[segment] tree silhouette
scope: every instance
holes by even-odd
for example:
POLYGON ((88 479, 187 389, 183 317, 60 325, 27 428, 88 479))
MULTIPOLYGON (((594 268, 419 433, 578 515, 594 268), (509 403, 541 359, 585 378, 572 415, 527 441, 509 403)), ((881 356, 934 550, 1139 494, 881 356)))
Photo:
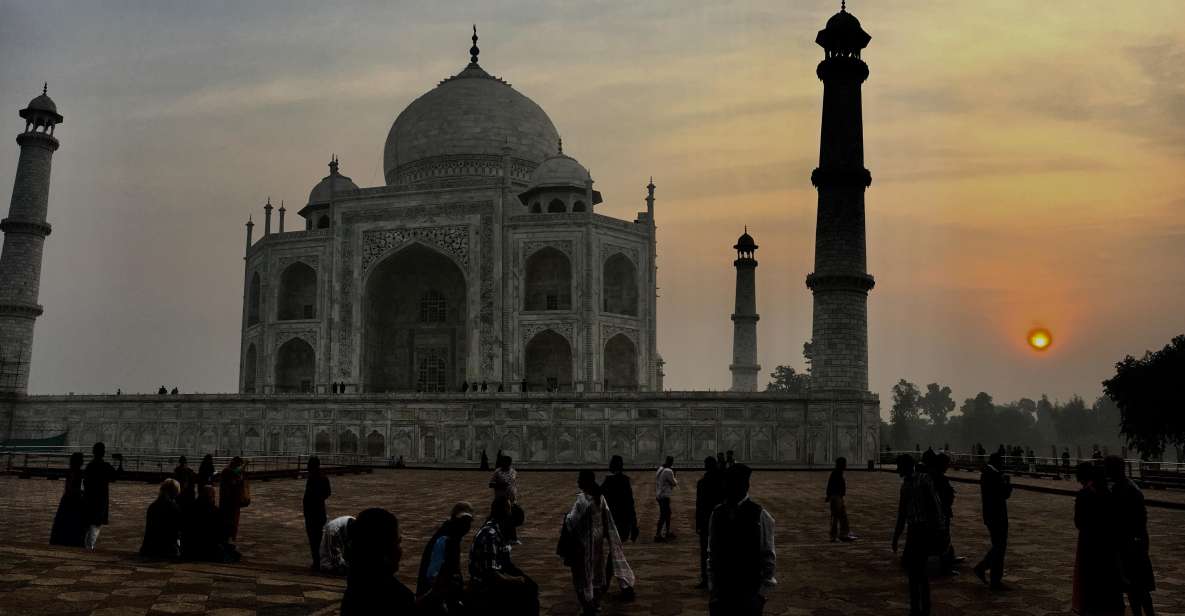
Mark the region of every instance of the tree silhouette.
POLYGON ((778 365, 770 375, 770 382, 767 383, 766 392, 779 392, 802 393, 810 389, 810 379, 809 375, 796 373, 793 367, 786 365, 778 365))
POLYGON ((1185 335, 1175 337, 1162 350, 1146 352, 1142 358, 1136 359, 1129 355, 1116 364, 1116 375, 1102 382, 1105 394, 1114 401, 1121 414, 1120 430, 1130 445, 1136 448, 1146 457, 1159 457, 1168 445, 1180 446, 1185 444, 1185 379, 1185 335))
POLYGON ((936 383, 931 383, 926 386, 927 390, 920 400, 920 413, 928 417, 936 428, 940 428, 946 424, 949 413, 953 411, 956 405, 952 395, 952 389, 948 386, 940 386, 936 383))
POLYGON ((914 432, 914 428, 919 422, 919 403, 922 396, 916 385, 903 379, 901 379, 893 388, 893 404, 890 415, 891 431, 894 443, 899 447, 908 449, 914 432))

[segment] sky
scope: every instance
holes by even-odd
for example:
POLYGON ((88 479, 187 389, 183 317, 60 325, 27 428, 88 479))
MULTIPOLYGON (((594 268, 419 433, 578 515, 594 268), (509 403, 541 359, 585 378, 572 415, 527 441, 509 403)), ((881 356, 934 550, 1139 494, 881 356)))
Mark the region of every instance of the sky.
MULTIPOLYGON (((58 129, 48 218, 54 229, 46 244, 30 393, 149 392, 163 384, 187 392, 233 392, 237 382, 245 220, 270 197, 298 210, 334 152, 359 186, 382 185, 382 147, 391 124, 403 107, 467 63, 471 23, 479 27, 482 66, 540 104, 560 130, 565 150, 588 167, 605 199, 598 212, 633 220, 651 174, 657 187, 659 344, 670 389, 726 389, 730 382, 734 242, 746 224, 757 241, 760 381, 779 363, 803 369, 802 345, 810 336, 811 297, 803 282, 812 265, 816 194, 808 178, 817 161, 822 87, 814 72, 823 52, 813 40, 839 1, 459 2, 88 2, 0 0, 0 133, 23 130, 18 113, 46 82, 66 121, 58 129)), ((878 282, 869 297, 870 379, 886 414, 896 380, 950 385, 958 401, 984 390, 998 399, 1095 397, 1118 359, 1162 346, 1185 330, 1185 34, 1185 2, 1148 0, 1137 7, 1099 1, 914 2, 854 0, 847 6, 873 38, 863 56, 872 72, 863 89, 866 164, 874 179, 866 194, 869 270, 878 282), (1054 346, 1040 354, 1025 346, 1026 333, 1037 325, 1052 330, 1054 346)), ((15 174, 18 148, 0 145, 0 176, 15 174)))

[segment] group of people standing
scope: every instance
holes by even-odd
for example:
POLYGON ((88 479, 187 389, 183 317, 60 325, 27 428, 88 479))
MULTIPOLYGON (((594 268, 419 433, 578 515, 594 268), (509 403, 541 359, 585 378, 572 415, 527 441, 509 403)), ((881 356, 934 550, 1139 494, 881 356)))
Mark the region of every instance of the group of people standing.
MULTIPOLYGON (((181 456, 171 476, 160 483, 157 497, 146 510, 144 536, 140 551, 143 557, 226 562, 238 561, 239 555, 233 544, 238 532, 239 510, 250 503, 243 460, 235 456, 219 474, 215 472, 213 457, 207 454, 196 472, 189 467, 185 456, 181 456)), ((50 544, 95 549, 101 528, 110 522, 110 485, 123 475, 122 455, 113 455, 120 467, 114 467, 105 460, 106 450, 104 443, 100 442, 92 446, 93 460, 83 469, 84 455, 77 452, 71 455, 63 492, 50 534, 50 544)))
MULTIPOLYGON (((1150 595, 1156 586, 1149 554, 1146 506, 1140 489, 1125 475, 1124 460, 1117 455, 1078 464, 1076 475, 1082 487, 1076 495, 1074 519, 1078 534, 1073 583, 1072 608, 1075 613, 1092 616, 1123 616, 1125 593, 1133 616, 1155 615, 1150 595)), ((902 480, 896 524, 891 545, 896 553, 902 533, 906 538, 902 561, 908 579, 911 616, 930 615, 930 592, 927 567, 931 556, 938 557, 941 572, 955 574, 954 565, 963 559, 955 557, 951 536, 954 490, 946 476, 950 458, 944 453, 927 452, 918 464, 911 455, 900 455, 896 465, 902 480)), ((1004 455, 993 451, 982 470, 980 480, 982 518, 990 539, 990 548, 972 572, 994 592, 1011 590, 1002 582, 1009 529, 1008 501, 1012 493, 1012 484, 1004 468, 1004 455)))

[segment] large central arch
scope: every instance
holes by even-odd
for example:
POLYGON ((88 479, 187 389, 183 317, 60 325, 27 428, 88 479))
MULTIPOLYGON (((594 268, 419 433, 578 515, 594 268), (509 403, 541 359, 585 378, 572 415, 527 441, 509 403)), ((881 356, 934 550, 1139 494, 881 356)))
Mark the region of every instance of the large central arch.
POLYGON ((362 305, 364 313, 362 364, 365 390, 373 392, 396 391, 447 391, 457 389, 465 378, 467 301, 465 275, 456 263, 439 252, 420 244, 411 244, 376 264, 366 282, 362 305))

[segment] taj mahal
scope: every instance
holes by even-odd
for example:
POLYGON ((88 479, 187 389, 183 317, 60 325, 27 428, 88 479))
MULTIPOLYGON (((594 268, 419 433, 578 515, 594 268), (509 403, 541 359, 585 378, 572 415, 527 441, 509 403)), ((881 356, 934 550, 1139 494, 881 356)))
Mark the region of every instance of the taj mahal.
POLYGON ((177 395, 28 395, 33 348, 42 252, 51 229, 47 221, 51 163, 64 117, 45 89, 20 112, 26 127, 16 138, 21 149, 8 216, 0 224, 5 237, 0 267, 0 440, 10 445, 53 440, 77 448, 102 439, 112 450, 257 455, 332 453, 373 464, 402 457, 409 465, 472 465, 484 451, 502 450, 526 466, 600 465, 618 453, 630 464, 649 464, 669 454, 687 461, 728 449, 758 467, 825 465, 841 454, 852 461, 873 459, 879 447, 879 400, 868 388, 867 297, 875 282, 867 272, 863 199, 872 177, 864 165, 861 88, 870 73, 860 54, 872 39, 845 8, 830 18, 815 39, 824 52, 816 73, 824 86, 819 164, 809 179, 819 193, 814 268, 801 268, 814 302, 812 332, 806 346, 811 386, 801 391, 758 392, 758 245, 747 229, 738 239, 722 238, 720 255, 737 269, 732 339, 730 392, 667 391, 657 337, 658 267, 655 182, 637 186, 642 210, 629 221, 597 213, 602 199, 587 168, 566 152, 560 132, 540 105, 479 64, 478 30, 474 26, 468 63, 407 105, 390 126, 383 151, 383 186, 359 187, 335 156, 293 219, 269 201, 246 222, 239 380, 235 393, 177 395))
POLYGON ((387 137, 383 159, 386 186, 358 188, 332 160, 328 175, 313 187, 296 229, 285 230, 282 211, 278 231, 272 229, 272 205, 265 206, 263 237, 247 247, 240 392, 304 392, 340 388, 347 392, 453 392, 473 386, 550 391, 661 391, 661 360, 655 347, 655 238, 653 184, 644 210, 633 221, 613 219, 595 212, 602 199, 585 167, 563 151, 558 131, 542 108, 479 65, 476 27, 469 64, 411 103, 395 120, 387 137))

